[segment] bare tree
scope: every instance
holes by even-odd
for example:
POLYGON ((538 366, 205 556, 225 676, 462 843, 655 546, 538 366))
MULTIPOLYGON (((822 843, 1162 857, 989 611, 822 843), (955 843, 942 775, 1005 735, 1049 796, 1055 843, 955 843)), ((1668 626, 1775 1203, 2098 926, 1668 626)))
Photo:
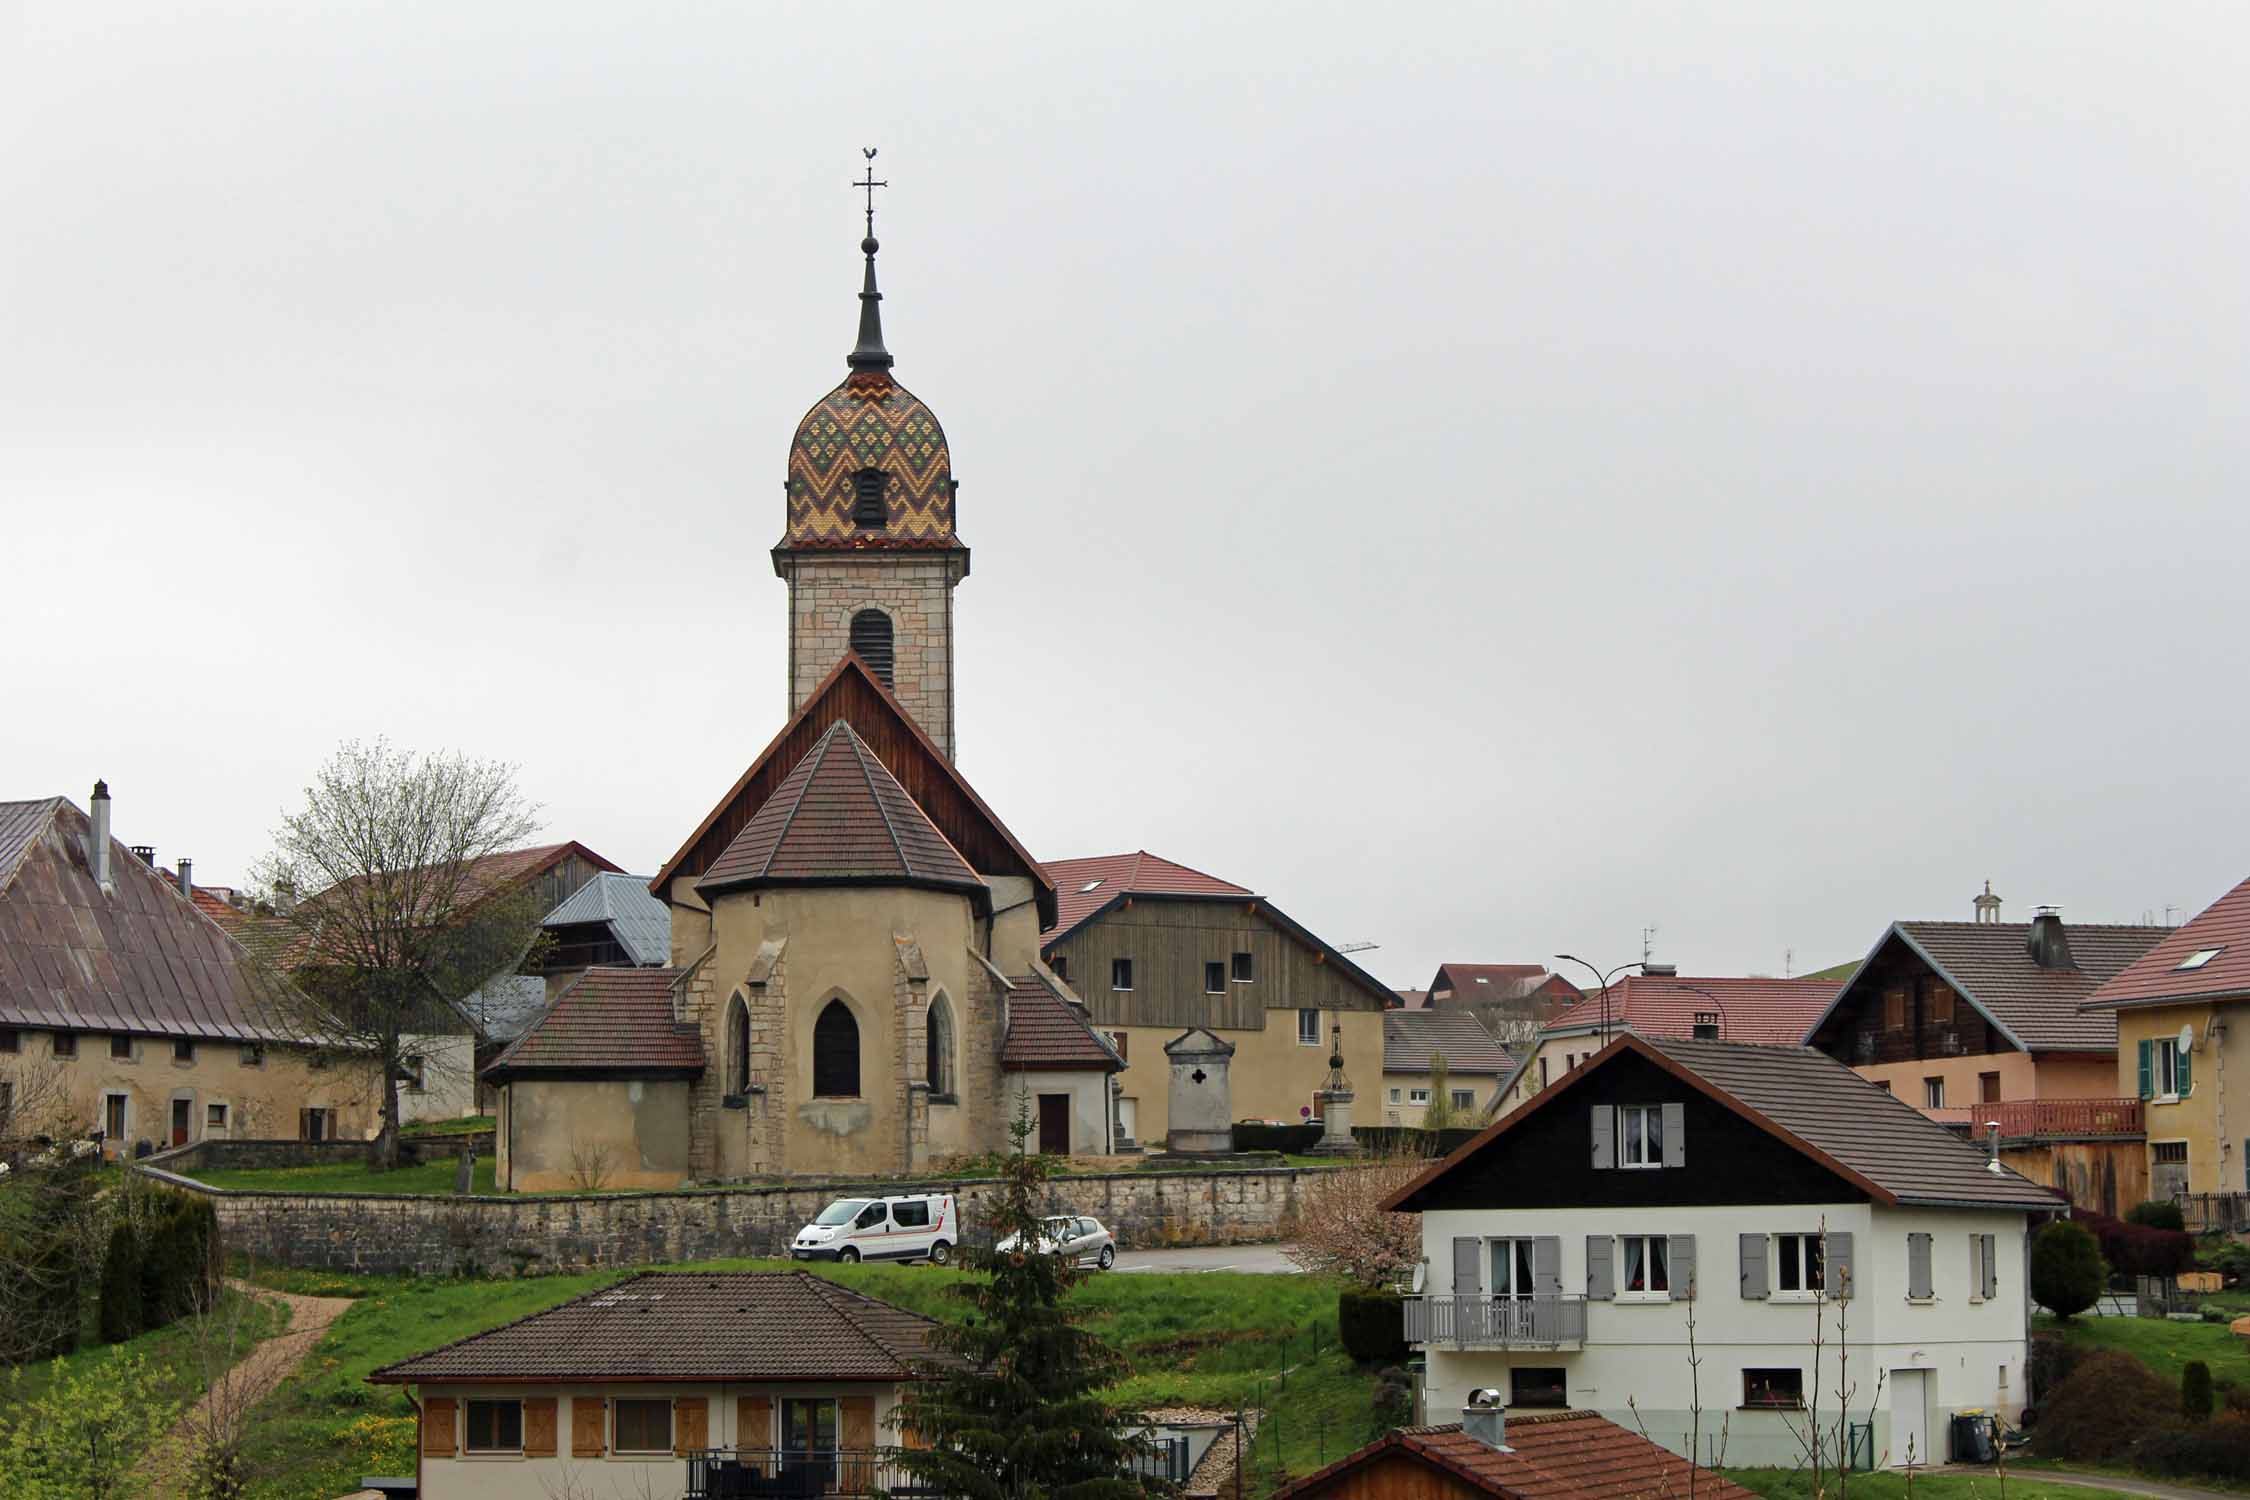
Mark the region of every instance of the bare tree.
POLYGON ((571 1181, 578 1190, 589 1193, 602 1191, 611 1180, 614 1170, 614 1152, 608 1144, 575 1134, 570 1141, 569 1152, 571 1181))
POLYGON ((246 1286, 231 1287, 215 1279, 197 1285, 194 1314, 183 1324, 205 1394, 189 1408, 181 1423, 184 1446, 180 1459, 187 1465, 190 1492, 199 1500, 238 1500, 246 1486, 242 1449, 251 1410, 279 1381, 281 1365, 249 1358, 258 1341, 257 1298, 246 1286))
POLYGON ((536 812, 516 788, 514 767, 450 754, 414 756, 379 741, 343 744, 305 790, 303 807, 276 828, 273 851, 258 873, 272 889, 306 892, 305 900, 278 903, 275 918, 292 928, 294 988, 284 987, 285 1003, 301 1005, 297 1029, 328 1042, 340 1056, 375 1070, 381 1086, 381 1126, 369 1156, 377 1168, 396 1165, 403 1039, 418 1034, 458 1031, 464 1023, 454 1003, 498 970, 518 964, 538 935, 541 916, 530 887, 499 885, 479 863, 525 843, 538 827, 536 812))
POLYGON ((1442 1052, 1432 1052, 1429 1079, 1429 1099, 1422 1122, 1422 1129, 1429 1131, 1443 1131, 1453 1127, 1455 1119, 1450 1090, 1449 1065, 1442 1052))
POLYGON ((1304 1176, 1296 1240, 1284 1254, 1302 1270, 1340 1276, 1362 1288, 1377 1288, 1404 1282, 1421 1259, 1421 1231, 1416 1216, 1388 1211, 1380 1206, 1430 1165, 1425 1157, 1411 1153, 1379 1155, 1362 1164, 1304 1176))

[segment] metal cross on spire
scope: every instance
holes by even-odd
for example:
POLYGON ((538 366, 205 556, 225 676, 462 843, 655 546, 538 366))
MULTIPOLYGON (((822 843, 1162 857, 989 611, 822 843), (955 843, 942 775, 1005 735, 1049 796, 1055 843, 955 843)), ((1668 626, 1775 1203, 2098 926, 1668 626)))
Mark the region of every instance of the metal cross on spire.
POLYGON ((880 318, 881 295, 877 289, 875 259, 879 246, 873 231, 874 189, 888 186, 887 182, 872 178, 872 167, 878 149, 866 146, 862 151, 866 161, 865 176, 850 185, 865 189, 867 230, 861 246, 865 261, 858 343, 846 361, 852 370, 871 372, 889 370, 894 360, 884 346, 880 318))
POLYGON ((865 174, 862 179, 854 181, 851 185, 866 190, 866 205, 867 233, 869 237, 873 236, 874 189, 888 187, 887 181, 872 179, 872 164, 878 153, 877 147, 865 147, 862 152, 866 162, 865 174))

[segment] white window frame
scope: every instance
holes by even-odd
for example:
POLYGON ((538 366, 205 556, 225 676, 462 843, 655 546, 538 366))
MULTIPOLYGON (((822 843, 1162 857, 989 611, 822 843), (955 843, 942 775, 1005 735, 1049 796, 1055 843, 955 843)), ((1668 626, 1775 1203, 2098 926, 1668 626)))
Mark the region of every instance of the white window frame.
POLYGON ((1409 1105, 1427 1105, 1430 1099, 1430 1090, 1426 1087, 1410 1088, 1408 1101, 1409 1105))
POLYGON ((1622 1169, 1662 1169, 1664 1153, 1662 1105, 1619 1105, 1616 1150, 1618 1167, 1622 1169))
POLYGON ((1820 1300, 1825 1291, 1825 1252, 1820 1231, 1777 1232, 1770 1237, 1768 1300, 1783 1302, 1797 1301, 1810 1302, 1820 1300), (1821 1257, 1820 1285, 1810 1285, 1806 1272, 1806 1261, 1813 1252, 1821 1257), (1784 1288, 1783 1269, 1786 1264, 1799 1282, 1796 1288, 1784 1288))
POLYGON ((2179 1101, 2178 1082, 2179 1045, 2177 1037, 2155 1038, 2151 1056, 2151 1083, 2154 1102, 2175 1103, 2179 1101))
POLYGON ((1129 956, 1115 956, 1112 961, 1112 971, 1111 986, 1113 992, 1128 993, 1134 990, 1133 959, 1129 956), (1120 976, 1126 981, 1122 984, 1117 983, 1120 976))
POLYGON ((1456 1110, 1473 1110, 1475 1106, 1475 1094, 1473 1089, 1450 1089, 1451 1107, 1456 1110))
POLYGON ((1494 1299, 1528 1299, 1536 1293, 1536 1269, 1533 1238, 1498 1237, 1488 1240, 1484 1267, 1488 1282, 1487 1294, 1494 1299), (1503 1287, 1498 1272, 1502 1265, 1509 1267, 1508 1286, 1503 1287))
POLYGON ((1401 1089, 1395 1087, 1388 1090, 1388 1102, 1395 1105, 1399 1103, 1401 1098, 1401 1089))
POLYGON ((1932 1109, 1945 1108, 1945 1078, 1941 1075, 1923 1078, 1925 1100, 1924 1108, 1932 1109))
POLYGON ((1318 1009, 1298 1008, 1297 1013, 1298 1030, 1297 1041, 1300 1046, 1318 1047, 1321 1043, 1320 1028, 1320 1013, 1318 1009), (1310 1023, 1309 1034, 1307 1028, 1308 1019, 1310 1023))
POLYGON ((207 1136, 214 1131, 223 1135, 229 1132, 231 1127, 231 1107, 227 1102, 206 1100, 204 1106, 204 1131, 207 1136), (212 1117, 213 1110, 219 1114, 215 1122, 212 1117))
MULTIPOLYGON (((1619 1235, 1613 1272, 1616 1288, 1613 1299, 1620 1302, 1667 1302, 1671 1300, 1669 1285, 1669 1236, 1662 1234, 1619 1235), (1645 1264, 1661 1271, 1664 1288, 1635 1291, 1628 1290, 1632 1246, 1641 1246, 1645 1264)), ((1652 1281, 1656 1278, 1652 1273, 1643 1279, 1652 1281)))

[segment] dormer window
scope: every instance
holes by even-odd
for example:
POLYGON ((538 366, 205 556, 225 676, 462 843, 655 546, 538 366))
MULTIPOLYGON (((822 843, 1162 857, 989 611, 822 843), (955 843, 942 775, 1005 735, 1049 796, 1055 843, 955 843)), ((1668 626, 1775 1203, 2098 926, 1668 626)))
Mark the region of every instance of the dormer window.
POLYGON ((853 474, 854 495, 853 520, 855 528, 861 531, 882 531, 887 527, 888 515, 884 498, 885 476, 883 470, 871 468, 857 471, 853 474))

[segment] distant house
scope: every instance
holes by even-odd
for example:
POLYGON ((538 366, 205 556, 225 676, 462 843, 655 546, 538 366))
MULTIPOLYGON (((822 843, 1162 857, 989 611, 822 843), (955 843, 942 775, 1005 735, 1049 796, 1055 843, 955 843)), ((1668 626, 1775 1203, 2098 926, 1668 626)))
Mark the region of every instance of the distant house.
POLYGON ((56 1091, 66 1098, 75 1128, 98 1130, 108 1154, 122 1155, 213 1138, 361 1138, 371 1131, 377 1107, 363 1070, 343 1067, 300 1029, 287 980, 252 957, 181 885, 109 835, 111 798, 97 782, 88 814, 63 797, 0 803, 0 1136, 53 1124, 30 1116, 34 1096, 56 1091))
POLYGON ((899 1493, 911 1482, 895 1462, 908 1438, 894 1419, 902 1386, 915 1377, 917 1361, 936 1356, 930 1320, 806 1273, 648 1273, 375 1371, 370 1383, 408 1388, 419 1411, 419 1493, 423 1500, 483 1500, 550 1495, 693 1497, 899 1493))
POLYGON ((2118 1214, 2147 1195, 2141 1102, 2119 1087, 2116 1014, 2083 1006, 2100 988, 2168 938, 2171 928, 2066 923, 2049 909, 2029 923, 2001 923, 1998 897, 1979 896, 1977 921, 1894 921, 1805 1034, 1806 1041, 1939 1122, 1981 1135, 1998 1123, 2004 1159, 2029 1177, 2060 1188, 2078 1205, 2118 1214))
POLYGON ((550 943, 539 968, 548 979, 596 966, 664 967, 671 961, 670 910, 648 891, 649 877, 602 871, 563 899, 542 921, 550 943))
POLYGON ((2232 1135, 2226 1128, 2224 1078, 2250 1067, 2250 1035, 2236 1037, 2233 1024, 2250 1010, 2250 880, 2245 880, 2177 930, 2158 931, 2153 945, 2095 989, 2082 1006, 2090 1014, 2113 1016, 2119 1032, 2114 1090, 2141 1103, 2144 1112, 2150 1197, 2173 1198, 2185 1194, 2240 1195, 2250 1191, 2250 1132, 2238 1116, 2232 1135))
POLYGON ((1457 1124, 1465 1126, 1477 1123, 1513 1066, 1508 1052, 1497 1043, 1477 1018, 1465 1012, 1399 1011, 1384 1014, 1384 1054, 1380 1122, 1389 1125, 1420 1126, 1430 1106, 1434 1060, 1442 1054, 1447 1068, 1448 1105, 1457 1124))
POLYGON ((1518 1050, 1516 1071, 1505 1080, 1494 1116, 1524 1102, 1597 1053, 1622 1030, 1653 1038, 1733 1040, 1771 1045, 1799 1046, 1809 1025, 1836 996, 1834 981, 1761 977, 1648 975, 1634 974, 1609 987, 1606 1003, 1599 991, 1554 1018, 1539 1033, 1534 1047, 1518 1050))
POLYGON ((1559 1010, 1578 1003, 1584 993, 1569 980, 1535 963, 1478 964, 1453 962, 1441 964, 1426 989, 1428 1008, 1443 1010, 1473 1010, 1499 1008, 1542 1022, 1559 1010))
POLYGON ((1419 989, 1401 989, 1393 991, 1397 998, 1396 1008, 1408 1010, 1422 1010, 1428 1008, 1428 991, 1419 989))
POLYGON ((1751 1493, 1719 1474, 1689 1463, 1641 1434, 1588 1410, 1511 1412, 1502 1407, 1464 1408, 1459 1422, 1394 1430, 1322 1469, 1281 1486, 1272 1500, 1605 1500, 1688 1500, 1753 1500, 1751 1493))
POLYGON ((1853 1362, 1878 1466, 1929 1462, 1941 1455, 1950 1416, 1977 1407, 2014 1419, 2026 1397, 2028 1232, 2066 1203, 1813 1049, 1626 1034, 1407 1185, 1386 1206, 1421 1216, 1425 1286, 1406 1303, 1406 1336, 1426 1357, 1425 1410, 1460 1410, 1476 1389, 1500 1390, 1509 1406, 1593 1410, 1682 1452, 1696 1404, 1706 1444, 1724 1430, 1729 1463, 1797 1464, 1804 1407, 1830 1399, 1836 1302, 1846 1301, 1853 1362), (1831 1362, 1815 1367, 1811 1335, 1817 1317, 1829 1331, 1831 1362), (1692 1300, 1701 1365, 1690 1368, 1687 1311, 1692 1300))

